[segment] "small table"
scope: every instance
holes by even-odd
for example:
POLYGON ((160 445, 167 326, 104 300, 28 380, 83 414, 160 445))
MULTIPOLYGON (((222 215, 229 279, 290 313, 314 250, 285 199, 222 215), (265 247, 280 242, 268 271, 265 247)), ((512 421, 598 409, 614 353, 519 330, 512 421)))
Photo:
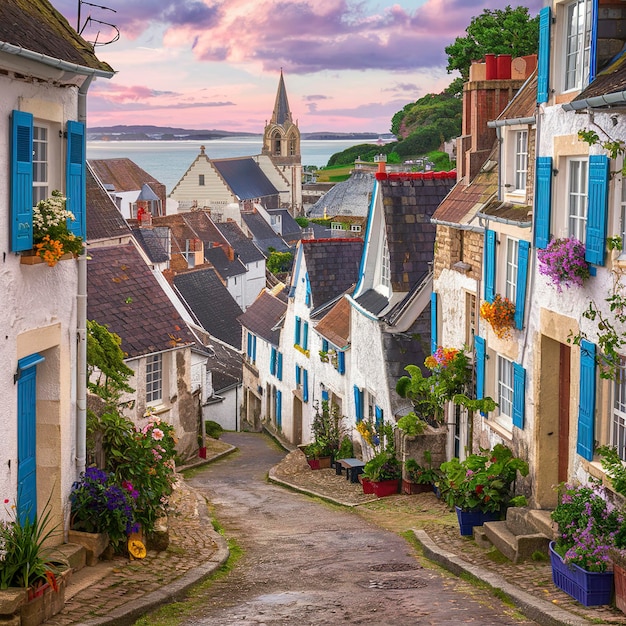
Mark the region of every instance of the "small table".
POLYGON ((358 482, 358 475, 363 472, 365 464, 362 460, 355 458, 347 458, 345 459, 339 459, 335 462, 341 465, 341 467, 346 469, 346 480, 350 480, 353 484, 358 482))

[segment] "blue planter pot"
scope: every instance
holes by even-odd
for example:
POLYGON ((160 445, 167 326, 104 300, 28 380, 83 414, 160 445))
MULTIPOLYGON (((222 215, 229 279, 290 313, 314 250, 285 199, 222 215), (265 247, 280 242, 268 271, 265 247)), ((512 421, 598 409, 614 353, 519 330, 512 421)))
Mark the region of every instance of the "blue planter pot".
POLYGON ((501 516, 500 512, 465 511, 458 507, 455 507, 459 524, 460 532, 461 536, 469 536, 473 535, 473 530, 474 526, 481 526, 486 522, 500 520, 501 516))
POLYGON ((553 581, 556 586, 585 606, 592 606, 610 604, 612 598, 614 577, 613 572, 590 572, 574 564, 565 564, 560 555, 554 551, 554 542, 550 542, 550 555, 553 581))

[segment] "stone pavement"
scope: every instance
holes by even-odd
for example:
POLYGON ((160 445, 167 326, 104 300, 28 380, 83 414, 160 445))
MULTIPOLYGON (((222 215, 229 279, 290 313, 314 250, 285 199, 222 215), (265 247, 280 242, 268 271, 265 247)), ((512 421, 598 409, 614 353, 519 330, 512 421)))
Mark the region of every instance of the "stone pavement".
MULTIPOLYGON (((585 608, 553 585, 549 561, 513 564, 496 552, 482 549, 470 538, 460 536, 455 515, 433 494, 395 495, 380 499, 364 495, 360 484, 352 484, 342 476, 337 476, 334 469, 310 470, 301 451, 292 451, 268 473, 271 482, 353 508, 357 513, 393 530, 412 530, 425 557, 458 575, 469 575, 504 594, 529 617, 540 624, 581 626, 591 624, 626 624, 626 616, 612 606, 585 608)), ((66 594, 66 605, 62 612, 45 623, 49 626, 99 626, 107 624, 118 626, 131 624, 142 615, 162 604, 182 598, 190 587, 211 575, 229 558, 225 539, 213 529, 206 502, 181 480, 177 484, 171 502, 172 515, 169 522, 170 544, 167 550, 159 553, 151 551, 144 560, 132 561, 119 557, 79 571, 71 578, 66 594)), ((218 441, 209 451, 210 461, 235 449, 218 441)))

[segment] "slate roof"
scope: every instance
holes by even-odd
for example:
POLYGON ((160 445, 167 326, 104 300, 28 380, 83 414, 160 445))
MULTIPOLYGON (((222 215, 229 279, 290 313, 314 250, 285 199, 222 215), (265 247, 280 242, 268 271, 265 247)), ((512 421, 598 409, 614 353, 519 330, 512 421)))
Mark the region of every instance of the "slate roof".
POLYGON ((369 172, 355 171, 348 180, 336 184, 307 211, 307 217, 323 217, 326 208, 327 217, 333 217, 337 215, 345 215, 368 216, 375 180, 373 174, 369 172))
POLYGON ((166 216, 154 217, 152 221, 153 227, 170 229, 171 255, 172 255, 171 262, 172 266, 171 269, 178 270, 183 270, 187 268, 187 261, 181 261, 180 257, 174 256, 185 253, 187 240, 192 240, 198 237, 196 233, 184 220, 183 214, 175 214, 166 216))
POLYGON ((462 226, 468 224, 479 210, 492 199, 498 196, 498 166, 497 161, 498 151, 495 147, 488 160, 469 185, 463 180, 459 181, 453 188, 449 194, 441 203, 432 216, 435 221, 462 226))
POLYGON ((230 277, 242 275, 247 272, 246 268, 240 259, 236 258, 232 261, 229 259, 223 248, 219 247, 208 248, 204 247, 204 254, 205 260, 209 262, 218 272, 223 279, 230 277))
POLYGON ((262 251, 256 244, 253 238, 248 237, 236 222, 231 221, 217 223, 216 225, 219 231, 234 250, 244 264, 260 261, 266 258, 262 251))
POLYGON ((233 385, 242 381, 243 363, 241 353, 230 347, 221 343, 215 342, 213 345, 213 350, 209 352, 209 357, 207 363, 207 368, 211 371, 213 386, 215 394, 219 395, 222 391, 233 385))
POLYGON ((195 317, 201 326, 207 330, 213 336, 237 349, 241 349, 242 336, 240 322, 236 320, 243 312, 222 282, 213 268, 190 271, 176 275, 173 279, 174 285, 188 309, 195 317))
POLYGON ((303 249, 311 290, 311 305, 313 309, 318 309, 325 304, 341 295, 357 281, 363 247, 363 241, 359 239, 324 239, 320 240, 302 240, 300 244, 303 249))
POLYGON ((292 122, 291 114, 288 102, 286 90, 283 75, 281 68, 281 71, 275 104, 271 121, 276 124, 284 126, 286 122, 292 122))
POLYGON ((146 254, 152 263, 165 263, 170 259, 169 254, 164 246, 167 239, 166 229, 160 228, 133 228, 132 231, 135 238, 146 254))
POLYGON ((93 168, 95 173, 105 186, 111 185, 114 191, 120 192, 141 191, 146 183, 150 189, 158 198, 161 202, 162 211, 165 211, 166 201, 166 186, 151 175, 141 168, 130 159, 126 158, 113 158, 109 159, 96 159, 88 161, 89 165, 93 168))
POLYGON ((597 75, 593 82, 576 97, 574 101, 580 101, 589 99, 595 97, 621 92, 626 90, 626 50, 623 50, 619 56, 597 75))
POLYGON ((291 251, 291 248, 281 236, 276 233, 262 216, 256 212, 241 212, 242 220, 246 227, 252 235, 252 238, 255 244, 265 255, 269 256, 270 252, 269 248, 273 248, 279 252, 291 251))
POLYGON ((94 53, 92 46, 80 37, 67 21, 53 6, 48 0, 1 0, 0 5, 0 41, 56 59, 111 75, 115 72, 108 64, 99 60, 94 53))
POLYGON ((280 215, 281 219, 281 231, 280 235, 284 240, 285 242, 294 243, 302 238, 302 229, 296 221, 291 215, 287 209, 274 209, 272 210, 268 210, 268 215, 280 215))
POLYGON ((350 329, 351 307, 346 298, 341 298, 330 310, 326 315, 319 320, 315 327, 315 331, 335 346, 339 348, 343 348, 347 346, 350 341, 350 329))
POLYGON ((212 247, 216 244, 223 246, 226 242, 225 238, 216 226, 207 212, 203 210, 195 211, 185 212, 180 214, 184 222, 196 233, 197 237, 203 241, 205 249, 212 247))
POLYGON ((91 168, 87 167, 86 172, 86 189, 87 241, 118 238, 125 236, 130 236, 131 232, 127 223, 106 191, 95 177, 91 168))
POLYGON ((394 174, 377 174, 382 200, 390 261, 390 275, 393 292, 408 292, 417 282, 421 282, 428 272, 434 256, 434 246, 436 227, 431 222, 432 215, 453 186, 456 180, 456 172, 436 172, 438 173, 394 174))
POLYGON ((241 324, 251 332, 275 346, 279 346, 280 336, 280 327, 276 328, 280 321, 284 316, 288 305, 265 289, 248 308, 244 314, 239 317, 241 324))
POLYGON ((216 169, 229 187, 239 200, 248 200, 270 196, 278 195, 279 192, 265 175, 254 159, 250 157, 242 157, 244 158, 218 159, 211 160, 211 163, 216 169))
POLYGON ((194 343, 194 338, 174 306, 165 293, 133 244, 89 249, 87 278, 88 284, 87 315, 121 337, 122 341, 121 347, 129 359, 194 343))
POLYGON ((382 310, 386 308, 389 303, 388 299, 374 289, 369 289, 363 293, 360 297, 356 298, 356 302, 366 310, 375 315, 378 315, 382 310))

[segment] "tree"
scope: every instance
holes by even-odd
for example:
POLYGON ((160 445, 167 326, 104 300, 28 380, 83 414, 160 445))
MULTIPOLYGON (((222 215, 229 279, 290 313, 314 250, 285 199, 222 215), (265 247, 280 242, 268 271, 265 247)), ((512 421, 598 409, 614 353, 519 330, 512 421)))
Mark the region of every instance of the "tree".
POLYGON ((539 27, 538 16, 531 19, 527 8, 519 6, 514 9, 508 6, 504 9, 485 9, 482 14, 473 18, 466 30, 467 35, 463 37, 457 37, 453 43, 445 48, 448 59, 447 72, 458 70, 466 81, 469 77, 469 69, 472 61, 483 59, 486 54, 510 54, 515 57, 533 54, 538 51, 538 31, 539 27))

